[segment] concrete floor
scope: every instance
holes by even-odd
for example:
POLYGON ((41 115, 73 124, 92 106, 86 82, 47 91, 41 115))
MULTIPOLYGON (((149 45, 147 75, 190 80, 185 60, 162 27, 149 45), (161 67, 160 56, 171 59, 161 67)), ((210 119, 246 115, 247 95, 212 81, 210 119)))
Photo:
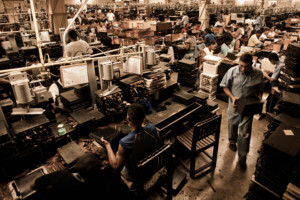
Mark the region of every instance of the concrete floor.
MULTIPOLYGON (((187 170, 180 165, 175 168, 187 174, 187 182, 184 186, 173 199, 178 200, 242 200, 247 192, 251 178, 255 170, 255 166, 258 155, 257 151, 262 144, 263 134, 267 129, 268 122, 266 118, 259 120, 254 119, 253 122, 250 149, 247 160, 247 169, 242 171, 237 164, 238 157, 237 152, 233 152, 228 148, 227 123, 227 103, 219 100, 215 100, 219 105, 219 113, 222 114, 222 121, 217 164, 214 173, 210 173, 200 178, 191 179, 187 170), (212 187, 210 186, 209 182, 211 183, 212 187)), ((148 199, 163 199, 158 195, 154 195, 148 199)))

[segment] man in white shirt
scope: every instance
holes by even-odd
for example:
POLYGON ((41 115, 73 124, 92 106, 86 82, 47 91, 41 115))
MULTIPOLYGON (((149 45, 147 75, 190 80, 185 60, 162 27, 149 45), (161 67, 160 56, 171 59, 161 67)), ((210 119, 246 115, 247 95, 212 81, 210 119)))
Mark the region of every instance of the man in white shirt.
POLYGON ((108 11, 106 18, 107 16, 107 20, 110 24, 111 23, 114 21, 115 17, 114 12, 113 14, 111 10, 109 10, 109 13, 108 11))
POLYGON ((254 46, 258 44, 262 44, 261 43, 258 38, 260 38, 260 37, 262 33, 260 30, 257 30, 256 33, 251 36, 248 42, 248 45, 246 45, 251 47, 254 46))
POLYGON ((186 13, 185 13, 183 17, 182 18, 181 22, 183 25, 183 27, 187 27, 186 26, 189 22, 189 18, 186 13))
POLYGON ((222 18, 220 18, 220 20, 219 18, 217 22, 216 22, 214 26, 217 27, 224 27, 225 25, 225 23, 224 23, 222 18))
POLYGON ((65 46, 64 58, 65 57, 69 57, 80 56, 84 54, 89 54, 93 53, 93 50, 92 50, 87 42, 81 40, 77 40, 77 32, 74 30, 70 30, 68 33, 69 39, 70 37, 71 42, 65 46))

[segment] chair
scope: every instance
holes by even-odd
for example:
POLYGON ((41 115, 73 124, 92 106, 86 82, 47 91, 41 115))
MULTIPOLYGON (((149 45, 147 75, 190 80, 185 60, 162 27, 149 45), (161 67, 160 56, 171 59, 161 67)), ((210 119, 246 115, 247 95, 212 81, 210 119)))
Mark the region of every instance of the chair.
POLYGON ((135 185, 135 195, 139 200, 145 198, 145 194, 155 185, 162 179, 159 178, 164 177, 166 181, 163 181, 167 195, 167 199, 172 199, 173 190, 172 189, 172 177, 173 173, 172 150, 170 144, 166 144, 145 158, 141 160, 137 166, 136 180, 134 183, 128 181, 122 177, 122 179, 131 191, 133 191, 132 185, 135 185), (162 173, 165 169, 167 170, 166 174, 162 173), (149 190, 147 192, 145 188, 149 190), (151 185, 151 187, 148 186, 151 185))
POLYGON ((215 169, 217 160, 218 147, 220 132, 220 128, 222 115, 216 115, 197 123, 194 127, 193 130, 191 129, 181 135, 177 136, 177 143, 182 144, 178 146, 183 146, 189 151, 190 155, 190 166, 188 166, 182 162, 182 163, 190 172, 190 177, 195 179, 195 175, 201 172, 203 176, 203 174, 215 169), (205 154, 211 161, 208 163, 202 166, 195 170, 196 160, 196 155, 201 152, 205 154), (213 156, 204 151, 213 146, 213 156))

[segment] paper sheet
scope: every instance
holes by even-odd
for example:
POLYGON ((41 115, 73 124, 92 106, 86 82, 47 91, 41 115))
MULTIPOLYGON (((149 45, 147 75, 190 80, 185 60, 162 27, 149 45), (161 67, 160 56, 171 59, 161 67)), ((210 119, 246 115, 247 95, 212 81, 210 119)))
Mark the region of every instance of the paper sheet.
POLYGON ((294 136, 294 134, 292 130, 283 130, 285 135, 288 136, 294 136))

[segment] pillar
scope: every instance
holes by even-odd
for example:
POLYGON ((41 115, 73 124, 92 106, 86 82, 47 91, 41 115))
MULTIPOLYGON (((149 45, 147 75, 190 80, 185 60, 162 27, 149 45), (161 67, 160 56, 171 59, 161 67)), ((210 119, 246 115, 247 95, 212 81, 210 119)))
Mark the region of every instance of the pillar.
POLYGON ((50 20, 51 28, 55 35, 59 35, 59 28, 66 28, 68 24, 67 21, 67 13, 66 9, 65 2, 64 0, 48 0, 48 11, 50 20))

